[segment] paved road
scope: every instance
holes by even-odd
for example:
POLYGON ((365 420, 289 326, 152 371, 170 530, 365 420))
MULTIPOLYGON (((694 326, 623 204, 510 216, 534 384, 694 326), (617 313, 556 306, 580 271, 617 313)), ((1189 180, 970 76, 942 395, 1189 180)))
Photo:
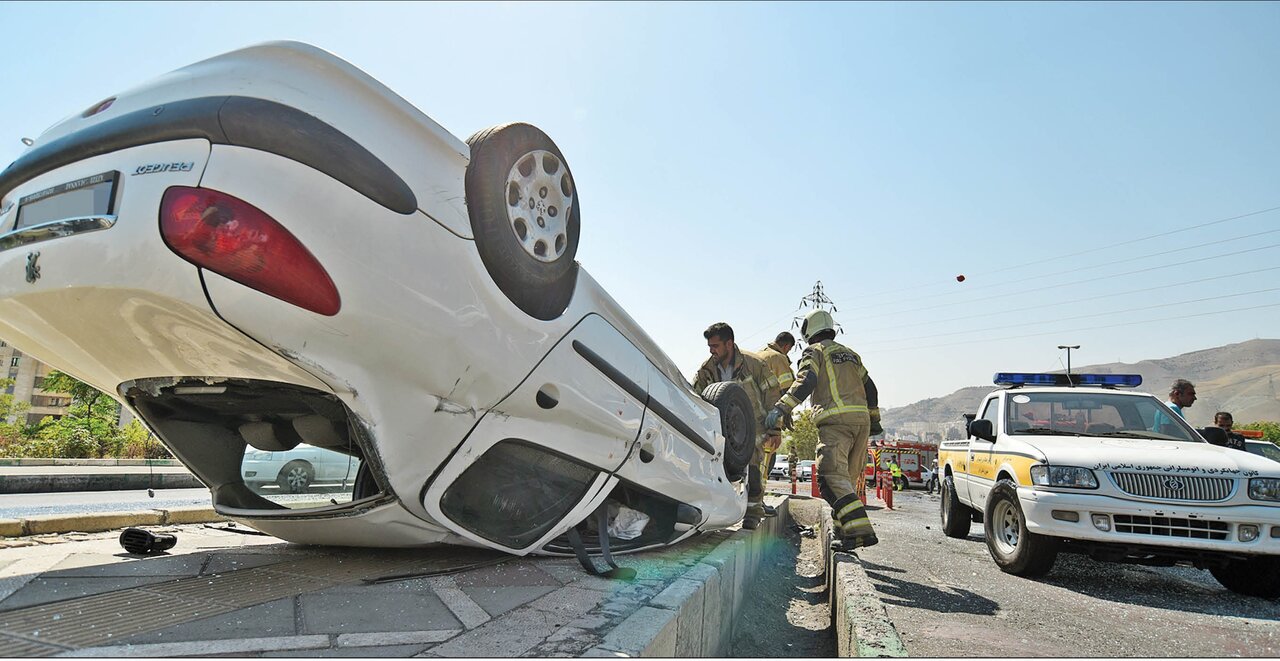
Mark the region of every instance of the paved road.
POLYGON ((145 490, 19 494, 0 494, 0 518, 17 518, 42 515, 62 515, 100 512, 148 510, 158 508, 165 509, 189 506, 211 506, 211 494, 207 488, 155 490, 155 498, 150 498, 145 490))
POLYGON ((1280 602, 1233 594, 1220 586, 1208 572, 1189 568, 1161 568, 1099 563, 1079 555, 1060 555, 1053 571, 1040 579, 1024 579, 1001 573, 990 559, 980 524, 975 523, 967 540, 945 538, 938 523, 938 497, 916 491, 897 493, 894 512, 880 509, 870 512, 881 543, 859 554, 911 656, 1050 656, 1071 657, 1110 656, 1280 656, 1280 602))

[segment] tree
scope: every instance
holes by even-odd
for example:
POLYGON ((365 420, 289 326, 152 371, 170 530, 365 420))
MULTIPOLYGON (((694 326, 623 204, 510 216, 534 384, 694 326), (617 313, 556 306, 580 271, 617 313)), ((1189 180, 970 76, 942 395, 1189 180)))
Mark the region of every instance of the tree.
POLYGON ((1263 432, 1263 439, 1276 444, 1280 444, 1280 423, 1272 421, 1259 421, 1240 425, 1233 427, 1238 430, 1258 430, 1263 432))
POLYGON ((813 420, 813 410, 809 407, 794 413, 792 429, 783 431, 784 441, 780 451, 784 453, 795 453, 797 461, 804 460, 812 460, 816 458, 816 447, 818 439, 817 427, 813 420))
POLYGON ((14 395, 2 392, 14 384, 14 379, 0 379, 0 446, 20 441, 22 437, 22 430, 25 425, 24 414, 29 408, 29 404, 15 401, 14 395), (8 422, 11 416, 16 420, 12 423, 8 422))
POLYGON ((118 428, 119 404, 114 400, 95 388, 65 373, 54 370, 44 378, 41 388, 46 391, 71 394, 72 402, 63 418, 55 420, 47 417, 35 426, 32 436, 65 443, 72 455, 81 455, 84 451, 95 457, 118 456, 122 439, 118 428))

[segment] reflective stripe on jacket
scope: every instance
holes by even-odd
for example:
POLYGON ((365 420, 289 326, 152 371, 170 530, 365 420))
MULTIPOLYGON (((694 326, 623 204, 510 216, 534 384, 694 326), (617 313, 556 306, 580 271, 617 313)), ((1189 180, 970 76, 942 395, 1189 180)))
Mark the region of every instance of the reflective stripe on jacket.
POLYGON ((790 361, 775 343, 771 343, 753 354, 764 362, 770 373, 769 381, 765 391, 765 403, 771 405, 779 399, 783 393, 787 391, 795 380, 790 361))
POLYGON ((797 380, 777 404, 790 412, 808 397, 814 410, 814 423, 819 424, 837 417, 853 422, 859 421, 869 423, 872 416, 864 383, 868 376, 860 357, 850 349, 832 340, 824 340, 806 347, 799 364, 797 380))

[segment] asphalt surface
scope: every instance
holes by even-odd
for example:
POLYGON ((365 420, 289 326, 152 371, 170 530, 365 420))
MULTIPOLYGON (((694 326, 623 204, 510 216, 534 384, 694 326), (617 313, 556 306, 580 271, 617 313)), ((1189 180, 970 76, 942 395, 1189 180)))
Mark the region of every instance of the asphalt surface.
POLYGON ((176 489, 154 490, 155 496, 150 498, 145 490, 49 493, 37 494, 0 494, 0 519, 50 515, 70 515, 117 511, 136 511, 198 506, 211 507, 211 494, 207 488, 192 489, 176 489))
POLYGON ((1129 656, 1280 656, 1280 601, 1237 595, 1220 586, 1207 571, 1179 567, 1165 568, 1100 563, 1083 556, 1062 553, 1050 574, 1033 580, 1001 573, 989 556, 980 524, 974 524, 967 540, 950 539, 940 532, 938 496, 917 490, 895 493, 895 511, 873 508, 870 514, 881 543, 858 553, 911 657, 1053 656, 1058 657, 1129 656))

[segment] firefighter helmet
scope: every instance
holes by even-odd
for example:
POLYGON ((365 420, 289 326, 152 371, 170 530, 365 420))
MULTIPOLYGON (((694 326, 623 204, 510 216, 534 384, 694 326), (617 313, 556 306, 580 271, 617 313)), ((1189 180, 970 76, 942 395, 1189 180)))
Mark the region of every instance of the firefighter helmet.
POLYGON ((819 309, 811 312, 805 317, 801 327, 801 334, 808 340, 818 333, 825 330, 834 330, 835 323, 829 312, 819 309))

